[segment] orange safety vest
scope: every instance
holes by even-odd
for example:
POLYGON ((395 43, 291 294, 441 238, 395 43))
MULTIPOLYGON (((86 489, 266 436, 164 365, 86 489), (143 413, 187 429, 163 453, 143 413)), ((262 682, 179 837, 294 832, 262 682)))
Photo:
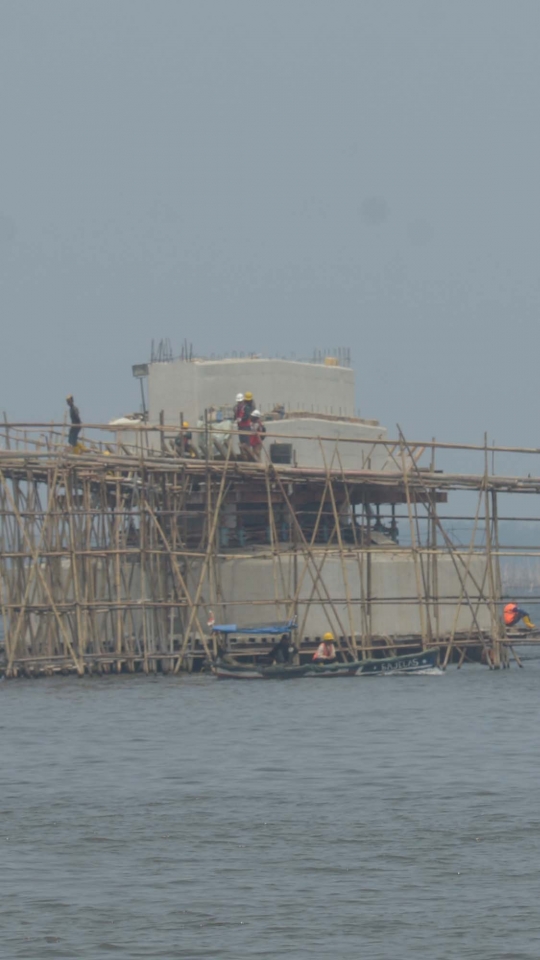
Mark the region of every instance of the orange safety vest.
POLYGON ((313 660, 322 659, 331 659, 335 658, 335 648, 333 643, 328 643, 323 641, 319 646, 313 657, 313 660))
POLYGON ((516 603, 508 603, 504 608, 504 621, 507 626, 511 626, 515 624, 520 619, 518 607, 516 603))

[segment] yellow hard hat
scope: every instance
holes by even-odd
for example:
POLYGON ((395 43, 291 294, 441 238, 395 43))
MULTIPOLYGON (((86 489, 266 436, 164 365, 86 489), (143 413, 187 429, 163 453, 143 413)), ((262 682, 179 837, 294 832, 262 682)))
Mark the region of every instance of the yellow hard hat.
POLYGON ((67 394, 66 401, 68 401, 73 400, 73 396, 74 395, 70 394, 68 396, 67 394))
POLYGON ((334 637, 332 633, 330 632, 328 632, 324 634, 323 640, 326 641, 334 641, 334 637))
POLYGON ((189 428, 189 423, 186 421, 184 421, 182 425, 182 428, 185 429, 189 428))
POLYGON ((253 394, 249 391, 247 392, 246 392, 244 396, 246 400, 252 400, 253 398, 253 394))

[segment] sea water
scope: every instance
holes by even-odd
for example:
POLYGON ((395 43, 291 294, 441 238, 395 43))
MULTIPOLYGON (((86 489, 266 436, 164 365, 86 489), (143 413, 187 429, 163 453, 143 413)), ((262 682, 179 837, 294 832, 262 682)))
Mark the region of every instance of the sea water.
POLYGON ((437 676, 274 682, 217 681, 207 676, 16 681, 0 683, 2 765, 0 800, 1 897, 0 902, 0 955, 10 960, 211 958, 215 960, 250 958, 409 960, 526 960, 540 957, 540 734, 540 663, 527 659, 524 668, 496 672, 472 665, 437 676))

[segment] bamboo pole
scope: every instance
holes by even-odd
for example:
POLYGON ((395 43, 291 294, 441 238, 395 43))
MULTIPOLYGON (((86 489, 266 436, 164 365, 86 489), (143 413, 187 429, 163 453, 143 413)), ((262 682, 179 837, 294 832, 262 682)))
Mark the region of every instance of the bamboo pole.
POLYGON ((479 520, 480 512, 482 501, 482 494, 480 493, 478 500, 473 529, 471 536, 470 547, 468 552, 468 556, 458 602, 456 608, 452 627, 450 635, 450 643, 448 647, 446 657, 443 666, 444 669, 448 663, 451 654, 454 637, 457 630, 458 622, 464 596, 466 591, 465 587, 465 583, 469 574, 470 566, 472 559, 475 555, 474 551, 474 547, 479 520))
POLYGON ((36 569, 57 621, 59 628, 63 635, 66 646, 72 657, 77 671, 81 676, 84 671, 84 668, 79 661, 60 615, 54 599, 40 567, 38 554, 32 545, 25 530, 15 501, 11 495, 3 473, 0 469, 0 480, 6 493, 7 498, 11 501, 14 512, 20 527, 23 538, 27 544, 30 555, 31 554, 36 569))
POLYGON ((501 643, 501 628, 496 606, 496 588, 492 557, 492 550, 491 543, 492 539, 490 509, 490 499, 488 485, 489 465, 487 432, 484 437, 485 455, 485 489, 484 493, 485 513, 486 548, 486 559, 489 588, 489 606, 491 621, 493 664, 496 669, 506 666, 508 661, 506 648, 501 643))
MULTIPOLYGON (((459 569, 456 558, 460 556, 454 552, 453 545, 441 524, 436 514, 433 515, 438 528, 442 534, 447 547, 449 547, 449 553, 457 575, 462 585, 466 597, 470 607, 473 618, 484 647, 487 652, 483 638, 482 632, 475 612, 472 605, 467 588, 466 590, 464 579, 459 569)), ((471 579, 481 594, 482 592, 471 572, 470 575, 471 579)), ((402 441, 405 446, 406 442, 402 434, 402 441)), ((415 468, 418 473, 418 468, 415 463, 415 468)), ((423 478, 419 481, 423 484, 423 478)))
MULTIPOLYGON (((194 610, 198 605, 208 565, 213 548, 213 541, 217 528, 225 488, 226 470, 222 474, 221 481, 214 509, 214 515, 211 528, 207 540, 207 548, 205 557, 202 564, 198 583, 193 603, 193 608, 190 612, 183 640, 174 669, 174 674, 178 673, 182 664, 189 641, 190 633, 195 617, 194 610)), ((226 465, 228 466, 230 459, 231 447, 231 443, 229 443, 226 465)))
POLYGON ((359 576, 360 601, 361 605, 360 613, 361 617, 361 639, 362 659, 365 659, 365 646, 368 641, 368 623, 366 609, 366 602, 364 582, 364 544, 358 545, 356 517, 350 498, 348 486, 345 480, 342 460, 338 449, 337 455, 340 468, 344 492, 346 500, 347 510, 350 517, 359 576))
MULTIPOLYGON (((7 673, 10 674, 16 653, 17 645, 21 629, 24 622, 25 612, 29 595, 32 587, 32 580, 34 572, 39 562, 39 548, 44 537, 48 521, 46 516, 42 526, 36 550, 27 573, 26 582, 22 590, 22 583, 20 585, 20 592, 22 591, 22 599, 19 616, 15 628, 15 633, 9 640, 10 652, 7 663, 7 673)), ((53 477, 52 489, 49 487, 49 496, 48 503, 51 504, 55 495, 53 491, 55 490, 58 467, 57 463, 53 477)), ((4 498, 9 495, 9 490, 2 474, 0 473, 4 498)), ((14 501, 12 499, 13 509, 17 509, 14 501)))
MULTIPOLYGON (((439 594, 437 539, 437 527, 433 519, 436 509, 436 500, 432 492, 430 502, 430 508, 431 512, 430 527, 431 537, 430 544, 432 552, 431 557, 431 589, 435 627, 435 641, 438 642, 440 638, 440 623, 438 598, 439 594)), ((435 474, 436 464, 436 448, 432 446, 430 470, 432 474, 435 474)))
POLYGON ((279 549, 279 542, 277 534, 269 474, 268 467, 265 472, 265 483, 267 495, 268 525, 270 543, 272 554, 272 567, 274 590, 274 601, 276 617, 279 617, 280 610, 280 606, 284 606, 286 610, 290 607, 290 598, 279 600, 280 592, 284 598, 288 595, 285 585, 279 549), (281 583, 281 592, 278 583, 278 573, 276 569, 276 562, 279 568, 279 576, 281 583))
POLYGON ((77 543, 74 528, 74 511, 72 493, 71 482, 66 482, 65 486, 66 496, 66 504, 68 515, 69 536, 70 544, 70 568, 72 572, 75 596, 75 607, 77 631, 77 642, 78 654, 81 659, 85 646, 85 633, 83 624, 82 607, 82 600, 79 580, 77 543))
POLYGON ((210 651, 200 622, 196 604, 192 599, 189 592, 186 581, 181 572, 175 557, 171 550, 164 532, 154 512, 147 502, 145 506, 147 511, 152 518, 170 558, 173 570, 181 590, 185 596, 187 605, 190 611, 193 615, 193 620, 198 630, 201 642, 209 659, 211 659, 210 651))
MULTIPOLYGON (((319 581, 319 575, 306 539, 297 518, 289 498, 280 477, 276 474, 276 480, 281 489, 282 495, 287 505, 294 528, 298 536, 299 545, 304 557, 305 562, 312 564, 315 568, 315 577, 319 581)), ((329 602, 343 637, 346 637, 346 633, 338 613, 335 605, 330 596, 327 587, 321 579, 321 587, 329 602)), ((334 628, 332 622, 325 608, 324 611, 332 631, 334 628)), ((340 647, 339 640, 336 644, 340 647)), ((317 584, 317 590, 319 593, 319 588, 317 584)))
POLYGON ((407 508, 409 516, 410 533, 411 541, 411 548, 415 574, 418 597, 420 626, 424 648, 427 646, 429 637, 426 623, 424 607, 424 597, 422 591, 421 575, 419 568, 419 561, 416 541, 408 479, 408 470, 405 459, 405 451, 402 432, 398 426, 400 437, 400 450, 407 501, 407 508))
MULTIPOLYGON (((354 545, 348 546, 341 531, 340 510, 363 503, 407 502, 407 516, 412 523, 428 628, 443 609, 469 604, 472 620, 467 640, 454 627, 451 638, 462 651, 485 641, 477 612, 486 605, 495 624, 501 589, 500 560, 504 557, 539 557, 539 549, 499 544, 499 492, 540 493, 539 477, 494 477, 484 468, 484 474, 436 474, 433 458, 437 445, 432 445, 432 466, 426 473, 418 464, 422 449, 402 443, 407 459, 390 472, 338 470, 325 459, 324 468, 311 469, 232 461, 224 472, 223 463, 206 457, 196 463, 179 463, 158 454, 136 459, 120 453, 106 458, 96 449, 79 457, 57 447, 44 451, 41 440, 10 429, 12 449, 3 451, 0 460, 6 485, 13 484, 13 506, 2 486, 0 509, 0 609, 7 625, 6 662, 15 668, 26 661, 23 652, 42 654, 53 664, 63 647, 71 660, 59 617, 80 662, 110 665, 142 664, 146 669, 156 669, 156 657, 174 654, 174 610, 188 612, 183 634, 192 611, 172 566, 201 569, 210 546, 208 565, 211 603, 218 602, 217 572, 222 561, 235 558, 271 558, 276 610, 280 597, 305 619, 314 603, 331 618, 347 605, 349 631, 338 624, 343 636, 355 636, 349 621, 361 611, 363 648, 369 646, 366 624, 373 604, 418 604, 418 597, 374 596, 370 571, 372 557, 388 555, 389 547, 359 547, 354 523, 354 545), (208 544, 215 511, 214 490, 227 474, 225 498, 229 490, 245 493, 268 520, 270 546, 253 549, 221 550, 216 531, 208 544), (473 536, 468 552, 451 543, 436 515, 440 491, 478 490, 488 523, 486 549, 477 546, 473 536), (444 555, 450 555, 461 587, 438 598, 433 570, 444 555), (331 560, 345 570, 341 598, 329 592, 324 567, 331 560), (276 516, 285 508, 291 517, 293 544, 280 550, 276 516), (139 547, 126 542, 130 512, 143 517, 139 547), (351 560, 359 564, 360 596, 353 596, 348 579, 351 560), (317 529, 333 517, 332 542, 317 546, 317 529), (289 575, 303 558, 291 591, 285 583, 282 559, 289 558, 289 575), (154 505, 164 536, 149 519, 143 502, 154 505), (206 531, 201 545, 193 532, 206 510, 206 531), (135 600, 134 570, 141 571, 141 600, 135 600), (301 585, 308 574, 312 580, 311 595, 301 596, 301 585), (198 503, 196 485, 205 483, 207 502, 198 503), (485 559, 484 578, 477 576, 476 558, 485 559), (302 539, 301 532, 315 521, 314 536, 302 539), (135 622, 142 628, 142 654, 137 660, 139 645, 135 622), (47 508, 41 503, 39 488, 48 486, 47 508), (421 510, 426 507, 426 545, 421 510), (172 495, 182 477, 182 493, 172 495), (70 556, 69 571, 61 562, 70 556), (61 470, 53 484, 53 470, 61 470), (141 557, 140 569, 132 560, 141 557), (54 600, 53 610, 45 586, 54 600)), ((514 654, 499 636, 501 664, 514 654)), ((391 547, 396 556, 411 556, 410 547, 391 547)), ((233 610, 247 601, 221 597, 233 610)), ((268 599, 249 600, 254 609, 267 605, 268 599)), ((202 595, 195 607, 197 616, 206 603, 202 595)), ((370 516, 365 511, 363 519, 369 534, 370 516)), ((380 633, 376 642, 394 643, 380 633)), ((387 459, 396 467, 393 449, 387 459)))
MULTIPOLYGON (((332 480, 332 478, 328 469, 328 484, 333 512, 337 537, 338 541, 341 566, 347 604, 347 612, 349 623, 350 634, 347 643, 354 661, 358 659, 358 655, 355 632, 347 570, 344 554, 339 513, 337 509, 332 480)), ((322 444, 320 444, 321 453, 326 467, 327 463, 322 444)), ((336 451, 338 447, 338 443, 336 440, 336 451)))

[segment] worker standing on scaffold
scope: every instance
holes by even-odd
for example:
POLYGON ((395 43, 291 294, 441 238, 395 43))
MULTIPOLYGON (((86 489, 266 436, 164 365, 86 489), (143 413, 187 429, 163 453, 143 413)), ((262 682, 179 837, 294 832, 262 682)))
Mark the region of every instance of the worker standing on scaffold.
POLYGON ((70 418, 72 425, 69 431, 68 439, 68 443, 73 449, 77 448, 79 435, 81 430, 81 419, 78 407, 74 403, 73 395, 69 394, 66 399, 69 408, 70 418))
POLYGON ((239 415, 237 419, 238 429, 239 433, 240 451, 242 459, 249 459, 249 455, 248 451, 250 443, 251 423, 251 418, 254 405, 253 395, 250 391, 246 391, 242 404, 238 407, 239 415))
POLYGON ((237 426, 243 417, 244 403, 244 393, 238 393, 236 397, 236 403, 235 403, 233 416, 237 426))
POLYGON ((530 629, 535 629, 535 626, 532 622, 527 612, 519 608, 515 602, 509 602, 504 608, 504 613, 503 613, 505 625, 509 627, 515 626, 521 620, 530 629))
POLYGON ((251 415, 251 433, 249 438, 250 448, 252 453, 256 460, 260 461, 262 453, 262 443, 267 430, 262 422, 260 411, 254 409, 251 415))

